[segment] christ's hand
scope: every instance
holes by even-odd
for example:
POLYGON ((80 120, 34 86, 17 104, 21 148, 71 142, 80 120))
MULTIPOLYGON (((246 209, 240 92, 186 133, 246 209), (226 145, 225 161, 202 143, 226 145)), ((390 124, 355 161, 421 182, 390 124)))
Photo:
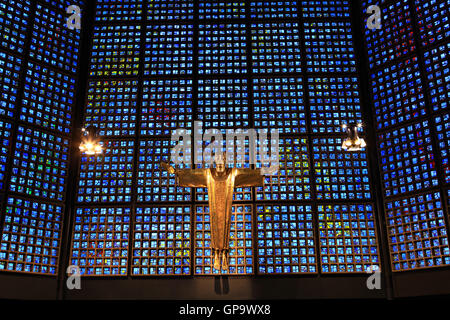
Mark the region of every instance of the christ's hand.
POLYGON ((176 173, 176 169, 172 166, 165 162, 161 162, 160 164, 165 170, 169 172, 169 174, 173 174, 176 173))

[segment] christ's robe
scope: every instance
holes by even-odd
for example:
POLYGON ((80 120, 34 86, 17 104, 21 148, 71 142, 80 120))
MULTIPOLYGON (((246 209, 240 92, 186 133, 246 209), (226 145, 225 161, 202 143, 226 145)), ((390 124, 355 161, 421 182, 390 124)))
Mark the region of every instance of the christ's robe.
POLYGON ((211 221, 211 248, 215 250, 229 250, 229 239, 231 223, 231 219, 233 195, 235 187, 240 187, 263 186, 264 181, 264 177, 261 173, 260 169, 247 169, 227 168, 225 172, 221 175, 213 168, 211 169, 186 169, 177 171, 178 185, 185 187, 206 187, 208 191, 208 198, 211 221))

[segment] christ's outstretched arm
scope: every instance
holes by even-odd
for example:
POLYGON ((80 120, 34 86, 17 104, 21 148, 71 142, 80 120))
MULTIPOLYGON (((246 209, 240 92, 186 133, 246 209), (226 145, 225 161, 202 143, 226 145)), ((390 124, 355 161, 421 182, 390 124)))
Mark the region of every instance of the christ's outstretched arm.
POLYGON ((171 174, 175 174, 177 178, 177 185, 184 187, 207 187, 207 174, 206 169, 176 169, 172 166, 164 162, 161 162, 161 166, 165 169, 171 174))
POLYGON ((262 173, 260 169, 237 169, 237 171, 235 179, 235 187, 244 187, 259 186, 263 186, 264 184, 264 176, 260 174, 262 173))

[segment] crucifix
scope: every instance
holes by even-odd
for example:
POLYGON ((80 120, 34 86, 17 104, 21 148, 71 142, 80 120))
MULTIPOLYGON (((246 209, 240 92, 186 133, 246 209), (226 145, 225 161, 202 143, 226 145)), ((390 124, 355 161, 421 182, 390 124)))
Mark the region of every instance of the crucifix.
POLYGON ((185 187, 206 187, 208 191, 209 210, 211 218, 211 247, 214 260, 213 265, 214 269, 219 270, 228 270, 229 237, 231 224, 232 201, 235 187, 242 187, 263 186, 264 182, 264 177, 261 173, 261 169, 249 169, 227 168, 225 164, 226 155, 222 154, 216 154, 215 159, 216 167, 203 169, 176 169, 166 163, 161 163, 162 167, 166 169, 170 174, 175 174, 177 178, 177 185, 185 187))

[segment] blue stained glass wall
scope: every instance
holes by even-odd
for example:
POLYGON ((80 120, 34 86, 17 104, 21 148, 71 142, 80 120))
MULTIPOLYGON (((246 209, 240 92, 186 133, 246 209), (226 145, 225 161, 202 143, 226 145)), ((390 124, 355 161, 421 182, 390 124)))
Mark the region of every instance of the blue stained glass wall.
MULTIPOLYGON (((120 269, 121 257, 117 256, 119 265, 88 258, 73 246, 80 246, 78 229, 73 229, 72 262, 82 265, 86 273, 102 276, 126 273, 131 276, 212 275, 221 273, 234 275, 265 274, 303 274, 325 272, 319 265, 319 225, 314 223, 319 213, 315 201, 320 200, 330 205, 340 201, 353 201, 352 211, 368 214, 355 228, 361 228, 374 221, 367 206, 373 202, 366 151, 345 154, 340 148, 344 133, 342 125, 363 121, 359 80, 355 54, 349 1, 140 1, 110 1, 99 0, 96 4, 84 124, 97 126, 105 144, 105 154, 93 157, 82 156, 78 175, 77 218, 105 209, 113 221, 115 216, 120 217, 125 204, 131 208, 133 225, 130 244, 124 233, 117 234, 116 239, 127 253, 129 270, 120 269), (203 188, 188 188, 177 186, 176 178, 161 167, 161 161, 170 161, 171 150, 176 144, 170 137, 175 129, 184 129, 186 133, 193 133, 194 121, 201 121, 203 130, 215 128, 226 134, 235 129, 279 129, 280 143, 278 147, 280 167, 276 174, 264 177, 264 187, 235 187, 230 244, 230 270, 213 271, 210 246, 210 219, 207 190, 203 188)), ((344 240, 353 251, 346 249, 346 261, 337 260, 326 271, 336 273, 363 273, 368 264, 358 262, 369 254, 373 263, 378 262, 375 231, 370 231, 370 238, 364 231, 344 240), (370 253, 364 251, 369 237, 370 253)), ((228 148, 226 152, 244 150, 247 163, 229 165, 248 168, 261 168, 248 163, 250 144, 248 139, 228 148)), ((189 164, 177 165, 178 169, 208 167, 207 160, 195 165, 192 160, 189 164)), ((202 147, 209 145, 200 141, 202 147)))
POLYGON ((0 167, 0 195, 6 202, 0 213, 3 218, 0 231, 1 235, 0 270, 56 276, 58 271, 62 229, 69 170, 69 153, 71 141, 78 75, 81 40, 81 31, 68 29, 66 8, 70 5, 79 5, 84 8, 83 1, 71 1, 35 0, 13 1, 0 2, 0 29, 2 36, 0 43, 0 83, 2 90, 0 98, 0 140, 1 144, 0 167))
POLYGON ((448 107, 450 99, 449 44, 449 1, 429 0, 420 0, 410 1, 403 1, 362 2, 362 9, 366 20, 368 16, 365 12, 369 4, 379 4, 382 10, 381 29, 369 30, 365 25, 365 43, 369 66, 372 70, 370 74, 370 86, 373 111, 376 116, 375 123, 383 191, 386 221, 388 225, 389 246, 392 270, 396 272, 449 265, 448 224, 441 194, 445 194, 446 186, 450 182, 448 158, 449 142, 449 126, 448 107))

